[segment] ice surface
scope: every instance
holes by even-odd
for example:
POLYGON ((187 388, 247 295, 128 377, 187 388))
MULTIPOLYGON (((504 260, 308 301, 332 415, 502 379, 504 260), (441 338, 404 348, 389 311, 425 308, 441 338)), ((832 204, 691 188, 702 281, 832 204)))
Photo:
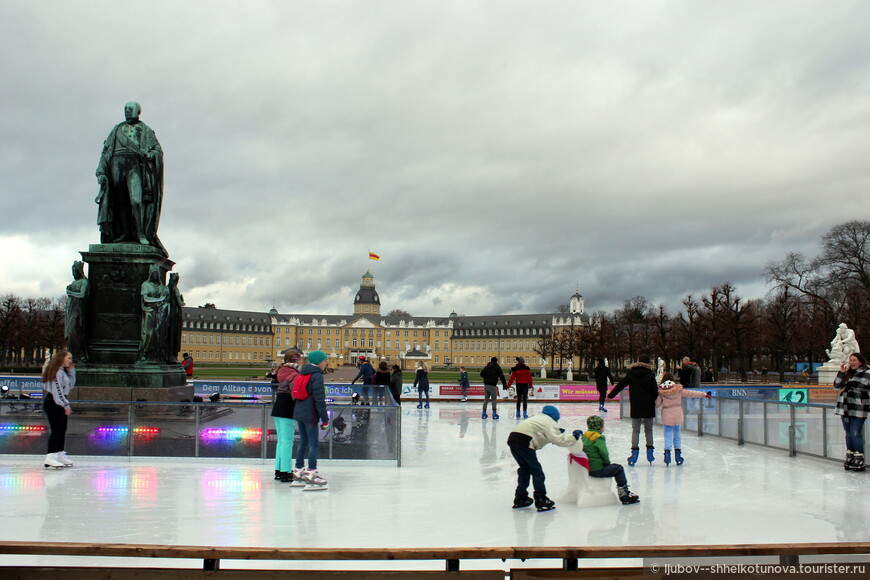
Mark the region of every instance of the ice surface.
MULTIPOLYGON (((538 514, 533 509, 511 510, 516 468, 505 442, 515 421, 510 404, 500 404, 501 420, 481 420, 479 403, 434 403, 429 411, 403 405, 403 467, 388 463, 322 461, 318 469, 330 481, 327 492, 306 492, 274 481, 271 461, 77 458, 75 468, 44 471, 41 456, 0 456, 1 540, 177 544, 212 546, 347 547, 417 547, 705 544, 848 541, 868 541, 867 473, 845 472, 839 462, 805 457, 789 457, 786 452, 683 432, 685 465, 665 467, 658 448, 653 466, 644 461, 626 469, 631 489, 641 497, 641 504, 583 508, 561 503, 554 512, 538 514)), ((566 449, 550 445, 537 453, 546 471, 549 496, 557 499, 567 483, 566 449)), ((606 417, 605 433, 613 461, 625 464, 629 449, 630 423, 619 419, 616 405, 606 417)), ((585 428, 586 415, 596 412, 595 404, 560 404, 564 429, 585 428)), ((656 427, 657 448, 662 444, 661 426, 656 427)), ((539 412, 542 404, 531 404, 529 414, 539 412)))

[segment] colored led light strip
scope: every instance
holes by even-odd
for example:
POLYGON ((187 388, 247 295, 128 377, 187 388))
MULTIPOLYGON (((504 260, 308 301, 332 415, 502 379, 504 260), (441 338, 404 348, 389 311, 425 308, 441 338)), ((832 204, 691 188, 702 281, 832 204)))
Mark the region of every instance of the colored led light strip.
POLYGON ((46 431, 46 427, 43 425, 0 425, 0 432, 42 432, 46 431))
POLYGON ((216 440, 220 439, 227 440, 259 440, 262 436, 262 429, 256 429, 230 427, 228 428, 209 428, 202 431, 201 434, 204 439, 211 440, 216 440))
MULTIPOLYGON (((96 429, 96 434, 101 435, 124 435, 129 432, 129 428, 125 426, 103 426, 96 429)), ((160 428, 154 427, 136 427, 132 430, 134 435, 155 435, 160 433, 160 428)))

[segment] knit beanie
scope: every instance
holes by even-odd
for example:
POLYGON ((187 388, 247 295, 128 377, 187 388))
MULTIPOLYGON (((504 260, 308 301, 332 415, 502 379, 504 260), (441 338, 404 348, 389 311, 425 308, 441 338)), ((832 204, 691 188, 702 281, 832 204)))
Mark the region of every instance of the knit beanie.
POLYGON ((553 419, 553 420, 558 422, 560 418, 560 413, 558 409, 554 406, 550 405, 546 405, 542 410, 542 413, 547 415, 553 419))
POLYGON ((309 363, 314 365, 318 365, 322 362, 328 358, 327 354, 320 350, 316 350, 309 353, 307 359, 309 363))
POLYGON ((604 420, 599 416, 594 415, 587 418, 587 428, 590 430, 601 432, 604 426, 604 420))

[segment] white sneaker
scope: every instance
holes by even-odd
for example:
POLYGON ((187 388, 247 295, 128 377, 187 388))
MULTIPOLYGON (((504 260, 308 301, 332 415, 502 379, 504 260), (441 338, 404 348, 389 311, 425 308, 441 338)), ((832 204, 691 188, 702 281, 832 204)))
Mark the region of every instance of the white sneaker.
POLYGON ((75 463, 67 457, 65 451, 61 451, 56 454, 56 459, 66 467, 72 467, 75 463))
POLYGON ((305 468, 297 468, 292 471, 293 480, 290 484, 291 487, 302 487, 308 484, 307 477, 307 472, 305 468))
POLYGON ((303 491, 308 491, 323 490, 327 489, 327 480, 320 476, 316 470, 309 470, 307 474, 308 482, 303 491))
POLYGON ((58 460, 58 453, 50 453, 46 455, 44 462, 44 468, 62 468, 66 465, 58 460))

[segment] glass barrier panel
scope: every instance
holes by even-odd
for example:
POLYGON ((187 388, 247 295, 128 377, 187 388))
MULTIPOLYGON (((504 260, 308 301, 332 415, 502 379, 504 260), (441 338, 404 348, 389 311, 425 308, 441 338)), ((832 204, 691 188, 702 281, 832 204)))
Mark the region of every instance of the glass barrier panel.
MULTIPOLYGON (((197 435, 196 420, 200 405, 191 403, 134 403, 132 413, 132 456, 189 457, 196 457, 196 439, 197 435)), ((219 409, 208 404, 206 408, 216 413, 219 409)))
POLYGON ((267 434, 263 432, 263 422, 264 410, 268 411, 264 405, 249 403, 204 403, 196 405, 195 413, 198 417, 198 429, 196 433, 199 457, 232 458, 261 458, 263 438, 267 434))
POLYGON ((823 456, 824 448, 823 438, 821 437, 822 429, 822 413, 825 409, 818 407, 810 407, 795 405, 795 448, 797 452, 823 456))
POLYGON ((789 427, 791 423, 790 414, 790 405, 784 404, 768 404, 768 415, 767 419, 768 437, 768 445, 776 448, 788 450, 789 446, 789 427))
MULTIPOLYGON (((740 401, 733 399, 719 399, 718 404, 719 419, 718 426, 720 430, 719 436, 734 439, 738 439, 738 422, 740 415, 740 408, 739 410, 740 401)), ((703 403, 709 399, 697 399, 703 403)))
POLYGON ((129 419, 129 403, 89 401, 76 401, 73 411, 69 418, 65 441, 68 455, 115 456, 127 456, 129 452, 128 425, 129 419))
POLYGON ((743 429, 744 443, 764 444, 764 401, 743 401, 744 416, 743 429))
POLYGON ((42 403, 41 398, 33 401, 24 400, 2 399, 0 403, 0 454, 45 454, 47 450, 47 445, 49 433, 47 420, 42 410, 42 403))

